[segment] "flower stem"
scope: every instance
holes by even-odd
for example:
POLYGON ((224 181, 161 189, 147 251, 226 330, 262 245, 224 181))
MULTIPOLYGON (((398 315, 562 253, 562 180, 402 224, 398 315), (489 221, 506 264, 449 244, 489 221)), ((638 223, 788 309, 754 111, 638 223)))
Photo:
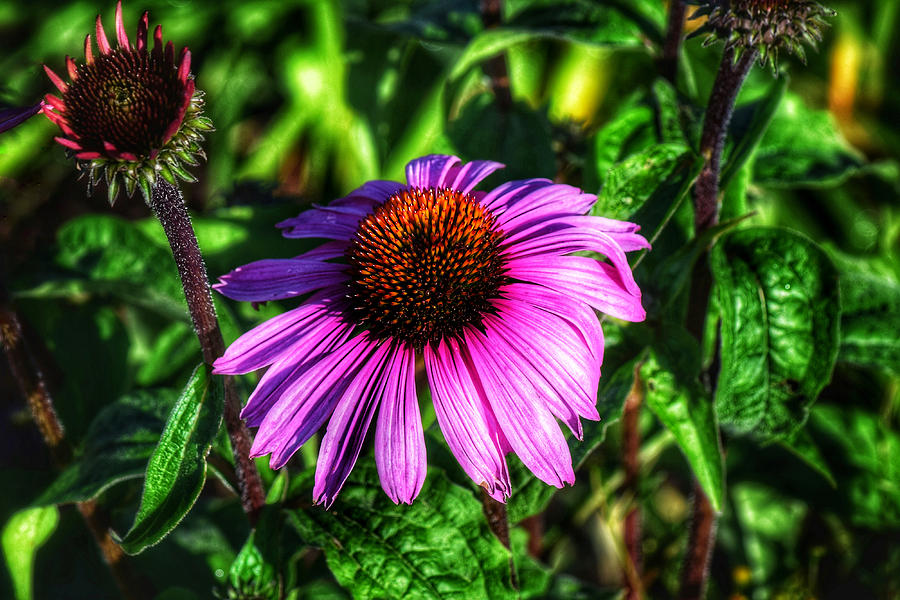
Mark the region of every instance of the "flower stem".
POLYGON ((623 415, 623 440, 625 477, 624 484, 625 492, 631 496, 633 505, 626 515, 624 522, 624 541, 627 554, 626 574, 627 600, 640 600, 643 596, 641 581, 642 566, 641 547, 641 515, 639 505, 639 492, 638 488, 640 439, 639 422, 640 411, 643 399, 643 390, 638 365, 635 369, 635 377, 633 386, 626 399, 623 415))
MULTIPOLYGON (((56 413, 51 396, 44 381, 43 375, 25 344, 22 327, 17 314, 7 300, 5 287, 0 281, 0 341, 8 360, 11 372, 28 404, 32 417, 58 469, 65 467, 72 458, 72 449, 65 437, 65 430, 56 413)), ((100 551, 123 598, 130 600, 145 600, 153 596, 152 586, 136 573, 121 548, 109 534, 110 519, 106 512, 92 500, 76 503, 79 510, 100 551)))
MULTIPOLYGON (((486 517, 490 529, 494 534, 507 549, 510 549, 510 537, 508 515, 506 505, 493 499, 486 491, 482 490, 482 501, 483 511, 486 517)), ((518 590, 518 578, 517 571, 512 554, 509 559, 509 563, 511 582, 514 589, 518 590)))
MULTIPOLYGON (((492 89, 502 112, 508 112, 512 105, 512 98, 510 88, 510 81, 505 54, 501 53, 485 62, 483 69, 490 79, 492 89)), ((482 21, 486 29, 495 28, 501 24, 502 10, 501 12, 502 0, 482 0, 480 5, 482 21)))
POLYGON ((695 227, 697 234, 718 223, 719 203, 718 199, 721 157, 728 127, 733 114, 736 98, 745 79, 759 52, 754 48, 743 50, 736 61, 734 48, 725 48, 707 107, 701 137, 699 150, 705 161, 694 187, 695 227))
POLYGON ((700 600, 704 597, 708 572, 709 563, 715 538, 717 516, 700 484, 695 479, 693 493, 693 511, 688 545, 682 568, 680 588, 678 596, 679 600, 700 600))
MULTIPOLYGON (((694 185, 695 237, 718 223, 719 209, 719 186, 721 158, 728 127, 733 114, 735 102, 742 85, 758 55, 757 49, 743 49, 736 61, 734 47, 724 50, 707 107, 700 143, 700 153, 706 161, 694 185)), ((680 590, 678 596, 680 600, 698 600, 704 597, 711 554, 714 546, 717 515, 701 486, 695 478, 693 488, 692 518, 687 549, 682 567, 680 590)), ((704 254, 694 267, 689 293, 690 305, 686 321, 689 332, 702 344, 712 282, 707 256, 704 254)))
MULTIPOLYGON (((153 188, 150 206, 160 222, 168 239, 181 279, 186 300, 193 325, 201 346, 203 359, 209 366, 224 353, 225 347, 216 315, 204 261, 181 193, 177 187, 161 179, 153 188)), ((241 495, 242 507, 253 525, 265 501, 262 485, 254 462, 249 458, 250 442, 249 433, 240 418, 240 404, 232 377, 224 376, 225 404, 224 419, 231 442, 237 478, 241 495)))
POLYGON ((660 73, 674 85, 677 77, 678 60, 682 41, 682 37, 686 8, 684 0, 671 0, 669 6, 667 32, 659 62, 660 73))

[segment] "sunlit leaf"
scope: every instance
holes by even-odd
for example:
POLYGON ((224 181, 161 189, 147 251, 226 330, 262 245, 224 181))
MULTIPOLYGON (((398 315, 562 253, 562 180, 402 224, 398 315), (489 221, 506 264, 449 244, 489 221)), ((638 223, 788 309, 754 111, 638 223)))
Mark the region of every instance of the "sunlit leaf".
POLYGON ((136 554, 157 543, 177 526, 194 504, 203 486, 206 475, 206 456, 222 422, 222 391, 219 377, 211 377, 206 366, 200 365, 195 371, 174 407, 157 446, 147 466, 141 504, 132 526, 120 542, 126 552, 136 554))
POLYGON ((0 538, 5 560, 13 585, 15 600, 31 600, 33 596, 33 586, 34 564, 36 552, 46 541, 56 528, 60 514, 55 506, 24 509, 14 514, 4 526, 0 538))
POLYGON ((721 423, 738 432, 751 433, 763 439, 786 437, 803 425, 809 407, 829 380, 838 350, 840 311, 837 274, 824 252, 809 240, 788 230, 758 228, 738 231, 723 238, 712 251, 711 266, 715 279, 717 306, 721 316, 721 365, 716 394, 716 404, 721 423))

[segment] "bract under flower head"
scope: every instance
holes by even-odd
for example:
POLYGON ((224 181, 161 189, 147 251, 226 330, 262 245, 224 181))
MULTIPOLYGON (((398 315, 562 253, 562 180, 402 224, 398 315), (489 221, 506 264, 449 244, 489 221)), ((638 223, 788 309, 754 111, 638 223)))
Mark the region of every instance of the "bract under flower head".
POLYGON ((580 439, 582 418, 599 420, 596 404, 604 340, 595 309, 628 321, 642 321, 646 313, 624 252, 650 247, 634 224, 585 215, 597 198, 573 187, 538 179, 508 182, 485 194, 473 188, 501 165, 487 160, 461 164, 457 157, 431 155, 407 165, 407 184, 374 180, 327 206, 314 208, 279 224, 287 238, 329 238, 323 246, 294 258, 256 261, 226 274, 215 287, 231 299, 258 302, 307 296, 300 306, 266 322, 240 337, 215 364, 216 373, 237 374, 269 367, 241 414, 248 424, 258 429, 250 455, 271 455, 270 464, 277 469, 327 421, 328 426, 321 444, 313 493, 315 501, 330 506, 354 466, 371 423, 375 421, 375 458, 383 488, 394 502, 411 503, 422 487, 426 468, 425 445, 415 386, 416 358, 423 360, 439 427, 463 470, 495 499, 504 501, 512 492, 504 455, 513 451, 539 479, 558 487, 575 482, 571 458, 558 418, 580 439), (571 254, 580 251, 600 252, 606 261, 571 254))
POLYGON ((59 96, 47 94, 43 113, 61 128, 63 135, 54 139, 70 151, 80 168, 88 171, 90 187, 102 176, 107 182, 109 203, 113 204, 123 183, 129 197, 138 186, 147 202, 157 177, 162 177, 174 185, 177 178, 187 181, 196 181, 183 165, 196 165, 205 155, 200 146, 203 131, 212 130, 212 123, 202 115, 202 92, 196 90, 190 71, 190 50, 183 48, 177 60, 172 42, 163 45, 161 25, 153 33, 153 49, 148 46, 148 13, 144 13, 138 23, 136 44, 132 45, 124 28, 121 1, 116 6, 116 47, 110 45, 99 15, 96 21, 96 41, 99 53, 95 55, 90 33, 84 41, 85 63, 77 64, 67 55, 66 64, 69 81, 65 81, 46 65, 44 69, 60 92, 59 96))
POLYGON ((718 40, 724 41, 726 48, 732 48, 738 52, 755 47, 759 53, 759 63, 776 69, 779 51, 786 51, 796 55, 805 62, 804 44, 813 47, 822 39, 821 31, 827 24, 825 18, 835 13, 813 0, 695 0, 693 4, 700 5, 690 18, 707 17, 707 22, 691 35, 708 34, 704 44, 708 45, 718 40))

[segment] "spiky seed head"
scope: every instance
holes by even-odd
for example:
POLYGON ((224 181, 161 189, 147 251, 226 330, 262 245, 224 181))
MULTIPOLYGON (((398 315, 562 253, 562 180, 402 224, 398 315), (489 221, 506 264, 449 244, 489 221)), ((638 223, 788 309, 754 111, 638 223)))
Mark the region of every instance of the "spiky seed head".
POLYGON ((204 155, 199 145, 204 133, 213 129, 211 121, 202 115, 203 93, 195 88, 194 80, 190 73, 191 53, 184 47, 177 58, 171 41, 163 45, 161 25, 153 32, 153 48, 148 45, 149 19, 146 11, 138 22, 136 42, 133 46, 124 28, 121 1, 117 2, 115 20, 117 46, 109 43, 99 15, 96 21, 95 40, 99 53, 95 54, 90 33, 85 39, 83 64, 78 64, 70 57, 66 57, 67 82, 46 65, 45 70, 60 94, 46 96, 42 112, 62 129, 62 135, 55 138, 75 160, 78 169, 88 174, 89 192, 101 178, 107 182, 109 203, 113 204, 122 188, 130 197, 138 187, 148 203, 153 186, 160 177, 173 184, 177 179, 196 181, 183 165, 196 165, 204 155))

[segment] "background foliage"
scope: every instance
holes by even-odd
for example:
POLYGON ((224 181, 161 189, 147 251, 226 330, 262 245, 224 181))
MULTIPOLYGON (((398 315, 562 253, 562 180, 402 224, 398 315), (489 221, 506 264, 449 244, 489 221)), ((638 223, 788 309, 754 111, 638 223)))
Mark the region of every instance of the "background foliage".
MULTIPOLYGON (((897 597, 900 593, 900 213, 898 205, 900 6, 892 0, 829 2, 839 13, 807 66, 786 59, 780 78, 754 67, 740 96, 725 152, 722 225, 695 238, 688 190, 702 163, 693 151, 721 49, 688 39, 675 87, 656 75, 666 13, 662 1, 507 0, 501 26, 485 30, 476 1, 142 1, 124 6, 129 32, 145 7, 175 45, 190 45, 195 75, 217 129, 207 140, 208 163, 194 171, 201 181, 184 190, 212 277, 258 258, 299 255, 305 243, 281 239, 272 225, 314 202, 328 202, 371 178, 401 179, 407 160, 433 151, 498 160, 509 166, 487 182, 543 175, 599 193, 595 214, 637 221, 655 246, 635 267, 650 318, 644 325, 604 322, 607 346, 599 404, 603 422, 586 424, 584 442, 571 441, 579 482, 557 493, 512 463, 511 551, 488 532, 475 489, 454 462, 423 402, 431 468, 421 496, 411 508, 395 507, 380 490, 369 450, 330 513, 308 507, 316 445, 308 444, 280 474, 259 463, 270 497, 259 527, 250 533, 234 493, 230 450, 210 401, 216 384, 206 377, 162 230, 137 197, 109 208, 102 193, 89 198, 42 117, 0 136, 0 241, 7 280, 77 456, 64 471, 56 471, 6 367, 0 368, 0 472, 7 490, 0 498, 1 543, 7 569, 0 569, 0 597, 116 597, 115 588, 97 553, 90 540, 71 503, 94 498, 105 508, 138 569, 162 599, 222 598, 541 597, 614 597, 624 580, 623 515, 636 504, 644 514, 644 584, 651 598, 675 594, 694 474, 722 516, 711 567, 710 597, 897 597), (703 345, 683 330, 691 268, 713 240, 710 262, 715 288, 703 345), (620 416, 635 377, 648 409, 641 413, 640 483, 635 493, 624 489, 620 416), (498 102, 481 67, 500 51, 506 53, 513 103, 498 102), (713 396, 697 375, 715 360, 719 375, 713 396)), ((51 88, 39 65, 62 69, 64 55, 76 55, 99 10, 111 25, 113 3, 0 0, 0 104, 33 103, 51 88)), ((216 299, 226 341, 291 304, 273 302, 259 310, 216 299)))

